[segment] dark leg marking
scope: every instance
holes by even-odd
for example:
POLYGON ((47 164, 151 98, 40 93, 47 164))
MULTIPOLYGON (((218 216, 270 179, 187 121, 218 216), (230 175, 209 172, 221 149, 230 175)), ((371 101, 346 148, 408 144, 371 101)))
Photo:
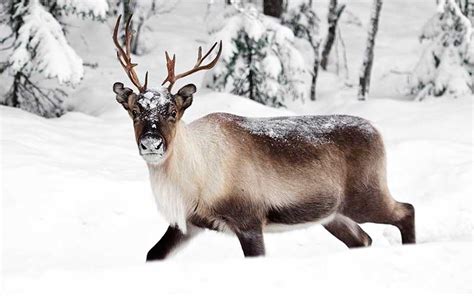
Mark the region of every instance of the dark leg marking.
POLYGON ((229 229, 237 235, 244 253, 245 257, 258 256, 263 256, 265 251, 262 228, 264 217, 265 214, 261 211, 263 205, 254 204, 251 199, 236 195, 235 197, 231 197, 216 204, 213 209, 216 216, 219 220, 226 224, 229 229))
POLYGON ((371 238, 358 224, 349 218, 339 214, 337 214, 335 218, 331 221, 323 225, 325 229, 341 241, 349 248, 362 247, 370 246, 372 242, 371 238))
POLYGON ((396 227, 400 230, 402 239, 402 244, 411 244, 416 243, 415 219, 415 210, 412 204, 406 203, 397 203, 397 210, 400 214, 401 218, 397 219, 396 223, 394 223, 396 227))
POLYGON ((368 222, 385 224, 389 224, 397 227, 401 233, 402 241, 403 244, 407 244, 416 243, 415 220, 415 208, 410 204, 393 201, 390 196, 390 201, 387 197, 387 203, 382 203, 371 205, 366 205, 366 211, 360 210, 358 213, 353 210, 344 209, 343 214, 347 216, 358 223, 364 223, 368 222))
POLYGON ((239 240, 245 257, 264 256, 265 254, 265 250, 262 229, 261 225, 260 227, 254 229, 246 230, 240 230, 235 232, 239 240))
POLYGON ((169 226, 167 230, 161 239, 157 242, 153 248, 151 248, 147 255, 146 261, 158 260, 162 260, 166 258, 172 250, 174 250, 178 245, 187 240, 188 236, 182 233, 178 228, 173 226, 169 226))

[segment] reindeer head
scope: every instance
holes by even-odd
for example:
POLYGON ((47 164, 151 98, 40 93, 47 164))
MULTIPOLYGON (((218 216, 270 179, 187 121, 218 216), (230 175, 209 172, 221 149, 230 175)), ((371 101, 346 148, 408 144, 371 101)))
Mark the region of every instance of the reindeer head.
POLYGON ((117 56, 128 77, 138 90, 138 94, 120 82, 116 82, 113 87, 117 100, 128 112, 133 121, 136 140, 140 155, 149 163, 159 163, 165 158, 176 134, 176 127, 183 115, 185 110, 192 104, 193 95, 196 91, 196 86, 192 84, 185 85, 173 95, 171 91, 174 83, 179 79, 201 70, 211 69, 217 62, 222 50, 222 42, 220 42, 217 56, 209 63, 205 65, 200 65, 207 58, 217 45, 217 42, 203 57, 201 47, 199 47, 197 61, 195 65, 191 70, 175 75, 175 54, 171 60, 169 56, 165 51, 168 75, 159 88, 148 88, 148 71, 145 76, 145 84, 141 84, 134 69, 137 64, 132 63, 130 55, 130 46, 132 35, 129 29, 131 18, 127 21, 125 32, 125 48, 121 46, 117 38, 121 16, 118 17, 114 30, 113 38, 117 51, 117 56), (168 82, 168 87, 162 86, 168 82))

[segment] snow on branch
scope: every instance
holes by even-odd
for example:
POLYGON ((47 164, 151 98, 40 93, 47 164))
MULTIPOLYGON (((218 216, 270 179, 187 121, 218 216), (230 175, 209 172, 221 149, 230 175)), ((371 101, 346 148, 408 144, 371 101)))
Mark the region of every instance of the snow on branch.
POLYGON ((94 17, 105 18, 106 14, 108 10, 108 4, 106 0, 57 0, 57 5, 63 9, 67 11, 71 11, 76 14, 85 15, 91 15, 94 17))
POLYGON ((457 97, 472 93, 474 88, 473 77, 474 53, 472 25, 467 17, 465 17, 454 0, 442 0, 439 3, 437 12, 423 27, 420 39, 425 45, 423 53, 410 78, 411 92, 416 94, 416 100, 421 100, 428 95, 440 96, 445 94, 453 97, 457 97))
POLYGON ((224 13, 222 19, 215 19, 216 25, 211 25, 210 30, 213 34, 213 40, 221 40, 224 44, 220 63, 208 74, 205 83, 208 87, 220 91, 224 91, 243 96, 264 104, 272 106, 285 106, 285 102, 292 100, 304 100, 307 94, 304 85, 304 76, 306 72, 304 59, 299 51, 294 46, 294 35, 292 31, 278 22, 260 13, 255 6, 249 4, 224 13))
POLYGON ((11 65, 11 69, 15 72, 24 71, 38 71, 48 78, 57 78, 60 83, 69 83, 76 84, 82 79, 84 70, 83 69, 82 60, 68 43, 63 33, 61 25, 57 21, 37 0, 33 0, 18 11, 22 11, 23 17, 23 23, 18 32, 18 37, 15 41, 13 52, 8 61, 11 65))

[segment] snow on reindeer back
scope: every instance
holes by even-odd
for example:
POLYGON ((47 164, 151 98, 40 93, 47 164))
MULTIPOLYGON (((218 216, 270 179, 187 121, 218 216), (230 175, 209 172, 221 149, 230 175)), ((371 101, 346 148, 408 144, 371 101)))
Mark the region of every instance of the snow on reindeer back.
POLYGON ((246 118, 239 122, 239 126, 247 130, 251 133, 260 136, 266 136, 279 141, 286 141, 291 138, 294 138, 317 143, 327 143, 331 142, 330 137, 332 132, 338 130, 351 129, 355 128, 367 136, 373 135, 376 131, 374 127, 365 119, 358 117, 346 115, 330 115, 326 116, 307 116, 285 117, 261 118, 246 118))

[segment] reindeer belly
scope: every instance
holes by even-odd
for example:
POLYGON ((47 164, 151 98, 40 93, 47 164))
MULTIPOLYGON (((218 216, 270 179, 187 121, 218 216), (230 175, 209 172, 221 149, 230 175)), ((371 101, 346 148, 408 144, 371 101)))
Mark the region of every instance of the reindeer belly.
POLYGON ((333 217, 339 205, 339 198, 336 196, 317 196, 311 199, 297 200, 287 205, 270 208, 267 213, 266 220, 265 230, 278 232, 290 229, 309 227, 315 224, 322 224, 331 220, 333 217))
POLYGON ((299 203, 287 205, 282 207, 275 207, 269 210, 267 216, 267 220, 269 223, 292 224, 297 224, 309 222, 315 222, 328 217, 332 214, 337 206, 337 199, 333 198, 327 199, 317 199, 313 201, 304 201, 299 203))
POLYGON ((273 233, 277 233, 296 230, 303 229, 317 225, 322 225, 329 222, 333 220, 336 214, 337 213, 333 213, 331 214, 325 218, 319 219, 315 221, 305 222, 296 224, 274 223, 268 223, 268 222, 264 225, 263 230, 264 232, 273 233))

